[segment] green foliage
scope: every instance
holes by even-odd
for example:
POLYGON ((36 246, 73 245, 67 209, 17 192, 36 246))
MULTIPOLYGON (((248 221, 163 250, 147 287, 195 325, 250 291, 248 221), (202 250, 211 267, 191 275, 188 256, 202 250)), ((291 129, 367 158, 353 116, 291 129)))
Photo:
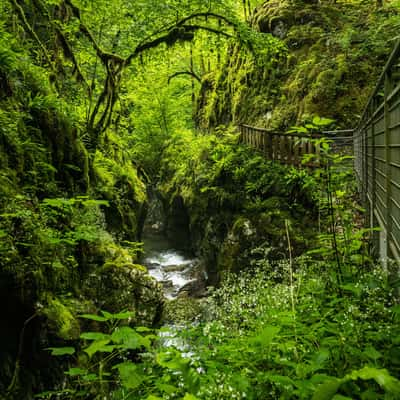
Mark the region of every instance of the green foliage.
POLYGON ((205 85, 199 112, 203 127, 213 127, 221 123, 239 122, 281 130, 306 121, 310 115, 325 115, 336 120, 341 128, 353 128, 356 124, 357 116, 362 113, 366 101, 395 43, 400 22, 398 2, 383 2, 384 6, 378 9, 373 2, 352 1, 334 2, 272 0, 261 4, 255 9, 250 22, 255 31, 261 31, 266 38, 271 34, 280 40, 278 49, 287 49, 274 58, 274 52, 269 56, 276 61, 270 66, 257 62, 249 63, 247 56, 243 57, 236 48, 230 51, 230 57, 226 60, 221 69, 208 78, 214 85, 205 85), (363 29, 360 29, 360 21, 364 21, 363 29))
MULTIPOLYGON (((392 291, 388 289, 387 276, 379 267, 347 284, 349 290, 340 297, 329 288, 328 268, 307 258, 295 259, 296 270, 291 281, 289 262, 283 262, 275 269, 265 261, 264 267, 238 274, 228 274, 222 286, 214 291, 203 305, 204 315, 201 323, 178 331, 178 341, 162 341, 164 328, 158 335, 149 329, 114 326, 109 333, 85 332, 81 336, 85 343, 81 350, 90 356, 88 363, 80 357, 79 366, 70 368, 67 374, 75 396, 85 387, 82 396, 106 395, 116 399, 124 398, 147 399, 153 397, 164 399, 172 398, 223 399, 260 399, 267 393, 273 398, 288 399, 397 398, 400 390, 398 354, 397 346, 400 335, 399 327, 393 320, 396 314, 392 291), (134 361, 126 358, 133 351, 137 352, 134 361), (182 353, 182 345, 182 341, 190 353, 182 353), (294 304, 291 299, 290 292, 294 292, 294 304), (271 278, 271 270, 276 271, 271 278)), ((108 314, 109 318, 119 319, 124 314, 108 314)), ((60 354, 70 354, 71 350, 59 349, 60 354)))

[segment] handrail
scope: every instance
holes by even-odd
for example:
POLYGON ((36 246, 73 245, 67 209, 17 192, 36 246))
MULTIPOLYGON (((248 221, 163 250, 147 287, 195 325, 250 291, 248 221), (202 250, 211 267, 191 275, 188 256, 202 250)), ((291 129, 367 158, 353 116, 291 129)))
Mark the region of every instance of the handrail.
POLYGON ((392 52, 389 57, 389 58, 381 74, 378 79, 378 81, 370 96, 357 126, 354 131, 356 131, 360 129, 366 115, 367 115, 369 107, 370 107, 372 102, 377 94, 384 84, 386 75, 400 55, 400 39, 398 39, 392 52))
POLYGON ((267 129, 244 124, 240 124, 238 128, 241 134, 241 141, 246 144, 255 148, 264 154, 265 157, 273 161, 277 161, 283 164, 299 166, 316 167, 320 166, 320 142, 312 139, 320 139, 327 136, 329 140, 333 140, 335 144, 335 148, 341 147, 352 148, 352 136, 332 136, 338 134, 350 134, 352 130, 329 131, 318 133, 287 133, 271 131, 267 129), (313 158, 305 164, 303 162, 303 156, 307 154, 314 154, 313 158))
POLYGON ((386 264, 388 258, 393 258, 400 264, 400 156, 399 152, 400 120, 400 75, 393 71, 400 59, 400 38, 396 43, 380 76, 375 87, 370 96, 353 136, 354 142, 355 163, 354 165, 362 201, 367 209, 366 215, 367 219, 367 226, 371 227, 380 226, 380 232, 373 232, 373 245, 381 258, 386 264))

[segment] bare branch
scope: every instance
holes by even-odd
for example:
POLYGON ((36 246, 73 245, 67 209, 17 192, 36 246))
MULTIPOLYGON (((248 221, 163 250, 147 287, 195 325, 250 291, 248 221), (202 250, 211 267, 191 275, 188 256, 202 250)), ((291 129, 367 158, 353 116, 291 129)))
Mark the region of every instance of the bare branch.
POLYGON ((180 72, 176 72, 173 74, 168 78, 168 84, 170 84, 170 81, 174 78, 181 75, 188 75, 192 77, 198 81, 199 82, 201 82, 201 78, 198 75, 191 71, 178 71, 180 72))

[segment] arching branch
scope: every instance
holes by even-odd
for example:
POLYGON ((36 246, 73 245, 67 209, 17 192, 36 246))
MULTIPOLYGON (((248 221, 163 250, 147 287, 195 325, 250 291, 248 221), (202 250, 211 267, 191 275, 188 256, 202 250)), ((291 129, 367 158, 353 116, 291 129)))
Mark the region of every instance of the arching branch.
POLYGON ((170 46, 174 44, 179 41, 189 41, 193 40, 195 31, 202 30, 208 31, 213 33, 222 35, 228 38, 232 38, 233 36, 226 32, 209 27, 200 25, 183 25, 179 23, 169 30, 168 33, 151 41, 146 42, 141 44, 137 46, 133 53, 126 59, 126 65, 129 65, 138 55, 147 50, 157 47, 161 44, 164 43, 170 46))
POLYGON ((74 16, 79 20, 80 24, 79 28, 81 32, 89 40, 96 52, 97 56, 101 59, 103 63, 107 63, 108 60, 113 60, 118 63, 124 63, 124 58, 112 53, 107 52, 100 47, 94 38, 93 34, 90 31, 83 23, 81 18, 81 14, 79 8, 74 5, 71 0, 64 0, 65 4, 69 6, 74 16))
POLYGON ((168 80, 168 84, 170 84, 171 80, 175 78, 176 77, 183 75, 188 75, 195 79, 200 83, 201 82, 201 78, 198 75, 191 71, 178 71, 180 72, 176 72, 169 77, 168 80))
MULTIPOLYGON (((156 35, 149 36, 148 39, 138 44, 129 56, 125 58, 113 52, 109 52, 103 49, 97 42, 93 34, 87 26, 83 23, 80 9, 73 4, 73 0, 64 0, 64 5, 69 8, 72 14, 79 22, 79 30, 88 40, 95 51, 97 56, 101 61, 106 71, 106 76, 103 88, 98 98, 95 106, 88 119, 88 129, 91 134, 91 145, 93 149, 97 146, 100 134, 105 131, 111 122, 112 113, 116 102, 118 98, 119 87, 123 70, 145 51, 155 48, 162 44, 172 46, 178 42, 191 42, 194 38, 195 32, 201 30, 211 32, 229 38, 233 37, 230 33, 210 26, 195 23, 200 19, 213 19, 224 22, 226 26, 232 27, 236 31, 239 25, 226 17, 209 11, 194 13, 179 20, 172 24, 159 30, 156 35)), ((201 80, 192 71, 190 74, 194 79, 201 80)))

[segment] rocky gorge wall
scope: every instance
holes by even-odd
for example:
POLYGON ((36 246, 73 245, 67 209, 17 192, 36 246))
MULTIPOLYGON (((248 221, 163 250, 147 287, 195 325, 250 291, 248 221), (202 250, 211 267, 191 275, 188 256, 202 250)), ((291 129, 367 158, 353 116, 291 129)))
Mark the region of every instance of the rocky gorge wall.
POLYGON ((270 56, 274 60, 251 56, 241 45, 230 45, 229 56, 221 69, 204 77, 198 100, 197 121, 199 126, 206 129, 223 124, 242 123, 281 130, 307 122, 316 115, 334 119, 339 127, 350 129, 356 125, 358 117, 361 113, 392 48, 398 32, 398 9, 388 1, 384 7, 377 8, 376 2, 348 2, 269 0, 257 7, 250 18, 250 23, 255 30, 278 38, 286 50, 270 56))
POLYGON ((89 328, 78 315, 105 310, 112 313, 128 310, 136 313, 130 323, 150 326, 158 322, 162 312, 163 296, 161 288, 147 273, 145 268, 137 264, 137 256, 140 249, 137 245, 145 218, 147 203, 145 189, 129 156, 120 140, 110 132, 105 134, 99 147, 95 152, 86 150, 84 129, 74 116, 74 108, 57 97, 49 81, 47 71, 33 63, 29 54, 0 26, 0 280, 2 312, 0 316, 0 398, 14 399, 31 399, 33 394, 62 381, 62 367, 46 348, 75 342, 83 330, 89 328))
POLYGON ((312 196, 316 189, 312 178, 306 171, 294 169, 269 162, 249 148, 237 144, 237 134, 230 134, 229 130, 220 136, 211 135, 192 137, 189 141, 184 140, 173 143, 167 150, 162 165, 161 181, 158 187, 163 201, 165 213, 165 230, 168 236, 178 241, 177 246, 189 247, 206 265, 209 285, 216 285, 224 274, 229 271, 234 272, 255 267, 266 259, 277 260, 288 257, 286 233, 286 223, 290 224, 290 236, 297 254, 301 254, 315 235, 316 219, 316 199, 312 196), (178 161, 173 163, 168 160, 178 161))

